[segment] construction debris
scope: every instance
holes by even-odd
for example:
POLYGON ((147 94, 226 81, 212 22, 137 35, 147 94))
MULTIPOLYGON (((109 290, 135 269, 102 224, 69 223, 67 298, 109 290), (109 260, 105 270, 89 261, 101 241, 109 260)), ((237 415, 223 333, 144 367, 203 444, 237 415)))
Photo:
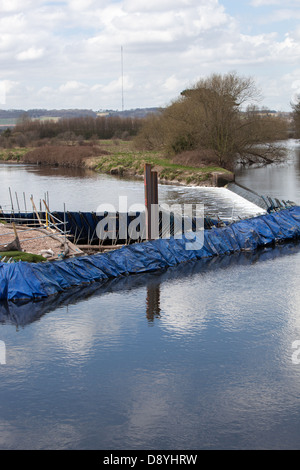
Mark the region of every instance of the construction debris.
POLYGON ((0 224, 0 252, 17 251, 21 251, 34 254, 41 255, 50 259, 55 259, 64 258, 70 256, 84 255, 83 251, 74 245, 68 240, 66 240, 64 234, 48 228, 36 227, 27 227, 23 225, 15 226, 12 224, 0 224))

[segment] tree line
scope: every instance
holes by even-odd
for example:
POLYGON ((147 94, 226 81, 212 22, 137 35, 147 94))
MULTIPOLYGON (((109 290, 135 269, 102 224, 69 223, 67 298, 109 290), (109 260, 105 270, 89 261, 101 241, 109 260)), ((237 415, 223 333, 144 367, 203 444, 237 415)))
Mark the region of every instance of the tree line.
POLYGON ((50 110, 44 109, 28 109, 27 111, 20 109, 16 109, 6 110, 0 109, 0 119, 20 119, 25 116, 32 118, 50 117, 67 118, 72 118, 85 116, 89 116, 96 117, 97 113, 90 109, 62 109, 58 110, 54 109, 50 110))
POLYGON ((154 149, 161 148, 171 155, 178 155, 177 161, 188 152, 198 156, 199 162, 208 155, 212 161, 225 168, 232 169, 237 161, 244 163, 271 163, 283 157, 283 149, 279 148, 278 141, 286 139, 288 135, 288 124, 286 119, 260 112, 257 103, 261 100, 260 92, 252 78, 241 77, 234 73, 229 73, 225 75, 213 74, 207 78, 202 79, 192 87, 181 92, 181 96, 158 114, 147 116, 136 140, 136 145, 141 148, 154 149))
POLYGON ((300 137, 300 95, 296 104, 292 105, 293 111, 293 124, 282 116, 260 111, 258 104, 262 98, 253 78, 242 77, 232 72, 224 75, 214 74, 200 80, 194 85, 182 91, 179 97, 172 101, 170 105, 162 109, 153 108, 153 112, 141 117, 113 115, 97 116, 89 115, 64 117, 59 119, 36 119, 27 114, 22 115, 14 128, 8 128, 0 135, 0 146, 4 147, 21 146, 40 146, 51 141, 52 145, 68 141, 78 142, 117 138, 122 139, 133 139, 137 149, 162 150, 178 163, 185 162, 187 155, 191 155, 196 165, 209 162, 229 169, 233 168, 237 161, 246 164, 260 163, 267 164, 284 158, 284 146, 280 147, 279 142, 288 138, 292 125, 295 137, 300 137))
POLYGON ((135 137, 141 127, 142 118, 124 118, 117 116, 97 116, 96 118, 91 116, 85 116, 73 118, 53 119, 40 120, 31 118, 24 114, 17 122, 15 127, 6 129, 1 135, 0 140, 0 145, 8 147, 16 145, 21 147, 40 141, 40 144, 50 139, 54 139, 68 141, 75 141, 99 139, 106 139, 119 138, 123 139, 135 137))

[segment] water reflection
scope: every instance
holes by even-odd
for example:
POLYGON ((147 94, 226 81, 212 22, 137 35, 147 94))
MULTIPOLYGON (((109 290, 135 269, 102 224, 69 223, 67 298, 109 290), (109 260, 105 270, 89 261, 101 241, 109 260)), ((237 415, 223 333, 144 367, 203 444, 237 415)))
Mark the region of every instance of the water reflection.
MULTIPOLYGON (((62 211, 65 205, 67 211, 96 211, 100 204, 112 204, 118 211, 120 197, 127 197, 128 211, 133 204, 144 204, 144 184, 142 179, 121 179, 108 175, 100 174, 89 170, 58 167, 47 167, 27 165, 0 165, 0 169, 5 185, 0 185, 0 196, 1 206, 7 211, 11 206, 9 188, 11 188, 13 196, 17 193, 22 206, 21 211, 27 209, 23 203, 23 192, 27 201, 27 207, 31 207, 30 196, 32 194, 36 203, 44 198, 47 191, 50 201, 50 210, 55 211, 62 211)), ((233 216, 248 216, 255 215, 261 212, 257 207, 235 194, 222 188, 189 187, 170 184, 159 184, 159 203, 168 205, 177 204, 201 204, 205 206, 206 215, 227 219, 233 216)))
POLYGON ((297 170, 299 178, 300 176, 300 147, 295 149, 295 169, 297 170))
POLYGON ((146 316, 148 320, 149 324, 151 324, 154 322, 155 318, 160 318, 161 313, 160 302, 160 283, 156 282, 147 285, 146 309, 146 316))
POLYGON ((255 191, 260 194, 265 195, 282 200, 289 200, 293 201, 297 204, 300 204, 300 178, 299 163, 300 141, 291 140, 286 142, 287 152, 287 160, 281 164, 274 164, 258 168, 238 168, 236 171, 236 181, 241 184, 255 191))
MULTIPOLYGON (((73 289, 38 302, 0 303, 1 339, 7 344, 7 365, 0 368, 0 449, 166 449, 299 448, 300 422, 300 366, 292 363, 292 342, 300 338, 299 243, 292 243, 251 253, 241 253, 182 264, 166 271, 119 278, 111 281, 73 289)), ((44 192, 49 190, 53 210, 60 210, 60 200, 70 204, 69 210, 93 210, 100 197, 114 203, 119 194, 129 192, 135 200, 143 200, 143 184, 139 181, 124 181, 98 175, 93 178, 59 177, 60 170, 53 170, 53 175, 39 175, 40 169, 14 168, 2 170, 4 184, 0 186, 0 202, 4 201, 9 186, 18 191, 44 192)), ((296 200, 292 195, 286 196, 286 191, 299 191, 299 151, 294 164, 268 169, 270 182, 254 170, 249 170, 249 187, 265 194, 272 185, 276 198, 296 200), (278 175, 272 180, 272 171, 278 175)), ((161 201, 201 202, 206 194, 213 210, 226 206, 222 193, 201 188, 161 186, 161 201)), ((231 201, 227 210, 233 210, 231 201)))
POLYGON ((96 282, 88 286, 70 289, 62 293, 41 300, 33 301, 0 302, 0 323, 15 325, 18 329, 26 326, 41 319, 45 315, 62 307, 79 303, 95 297, 99 297, 109 293, 119 293, 139 289, 145 285, 147 289, 145 303, 145 316, 150 326, 155 320, 161 318, 162 314, 161 299, 161 286, 167 282, 171 284, 175 281, 187 279, 201 273, 203 274, 212 272, 216 270, 229 270, 237 266, 248 266, 297 254, 300 250, 300 242, 292 242, 286 244, 262 249, 255 252, 238 253, 199 260, 194 262, 183 263, 177 266, 169 268, 163 272, 141 274, 126 276, 100 283, 96 282))
POLYGON ((67 178, 76 179, 89 178, 95 179, 99 176, 95 171, 83 168, 64 167, 52 166, 23 165, 23 168, 29 173, 37 174, 42 177, 53 178, 67 178))

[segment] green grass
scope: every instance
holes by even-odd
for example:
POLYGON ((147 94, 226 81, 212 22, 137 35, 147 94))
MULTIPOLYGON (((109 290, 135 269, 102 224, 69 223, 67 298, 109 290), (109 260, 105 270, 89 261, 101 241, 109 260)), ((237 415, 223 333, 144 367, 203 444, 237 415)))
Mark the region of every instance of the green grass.
POLYGON ((199 167, 182 165, 174 163, 161 152, 157 151, 136 151, 132 146, 132 142, 127 142, 113 143, 113 141, 100 141, 100 146, 112 154, 99 157, 96 168, 100 172, 110 174, 115 174, 121 176, 140 176, 144 174, 144 164, 149 163, 158 173, 159 180, 172 181, 177 181, 188 184, 203 184, 210 181, 213 172, 222 172, 227 173, 227 170, 216 166, 203 166, 199 167))
POLYGON ((23 252, 13 251, 9 251, 11 252, 0 252, 0 257, 1 255, 0 263, 6 256, 6 261, 8 261, 11 257, 15 261, 23 261, 36 263, 39 262, 43 262, 47 261, 47 259, 39 255, 23 252))
POLYGON ((23 156, 32 149, 24 147, 25 148, 17 147, 16 148, 6 149, 0 149, 0 161, 5 161, 3 162, 10 161, 14 161, 18 162, 22 161, 23 156))
MULTIPOLYGON (((134 148, 132 141, 126 141, 114 139, 108 140, 101 140, 97 142, 99 149, 99 154, 94 156, 91 168, 102 173, 111 174, 126 177, 141 177, 144 173, 144 167, 146 163, 150 164, 155 171, 157 171, 160 181, 171 182, 180 182, 184 184, 199 185, 210 185, 213 172, 219 172, 228 173, 228 171, 217 166, 198 166, 200 167, 182 165, 175 163, 162 151, 139 151, 134 148)), ((11 161, 22 162, 25 154, 33 148, 14 148, 12 149, 0 149, 0 161, 11 161)), ((44 146, 39 149, 44 149, 44 146)))

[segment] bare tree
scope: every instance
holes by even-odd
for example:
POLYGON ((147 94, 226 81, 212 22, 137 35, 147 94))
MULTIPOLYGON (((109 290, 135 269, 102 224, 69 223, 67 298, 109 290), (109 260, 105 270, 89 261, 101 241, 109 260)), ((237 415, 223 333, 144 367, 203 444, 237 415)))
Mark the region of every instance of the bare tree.
POLYGON ((260 114, 254 104, 260 101, 261 95, 252 78, 239 77, 235 72, 224 75, 214 74, 205 79, 201 79, 195 86, 182 92, 180 98, 165 109, 160 118, 160 128, 164 130, 164 141, 166 149, 175 153, 179 153, 186 150, 199 149, 206 149, 213 152, 220 166, 232 168, 237 159, 251 163, 255 161, 266 163, 274 162, 281 154, 273 142, 280 136, 285 135, 283 123, 260 114))

